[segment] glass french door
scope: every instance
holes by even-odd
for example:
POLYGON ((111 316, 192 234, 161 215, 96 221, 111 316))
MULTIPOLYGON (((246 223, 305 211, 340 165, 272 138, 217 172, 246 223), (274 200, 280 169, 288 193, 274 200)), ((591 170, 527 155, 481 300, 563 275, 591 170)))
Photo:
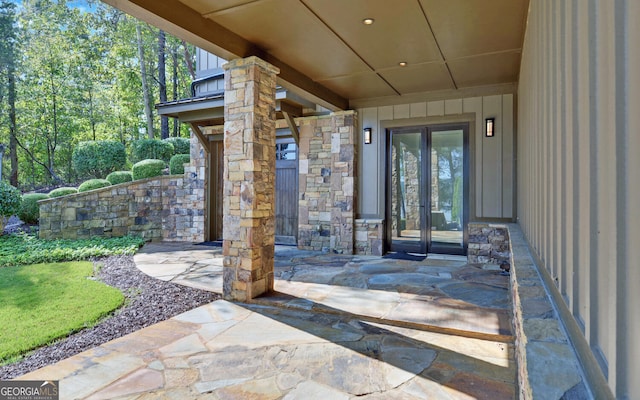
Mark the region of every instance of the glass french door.
POLYGON ((466 254, 468 208, 467 204, 468 192, 467 126, 466 125, 439 125, 392 129, 388 130, 388 155, 386 231, 387 248, 393 252, 466 254))

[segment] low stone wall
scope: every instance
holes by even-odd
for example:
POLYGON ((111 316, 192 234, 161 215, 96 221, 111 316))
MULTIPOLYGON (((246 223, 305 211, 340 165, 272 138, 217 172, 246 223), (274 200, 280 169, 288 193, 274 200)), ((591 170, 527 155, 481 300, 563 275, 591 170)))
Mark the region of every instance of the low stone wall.
POLYGON ((568 336, 532 255, 520 227, 516 224, 509 224, 507 229, 510 238, 511 266, 510 275, 514 329, 516 336, 515 346, 520 399, 593 399, 587 387, 576 352, 568 336))
POLYGON ((384 224, 382 219, 357 219, 355 222, 355 254, 364 255, 368 255, 383 256, 383 246, 384 224))
POLYGON ((519 225, 515 224, 500 225, 476 223, 470 223, 469 228, 468 263, 509 264, 513 322, 515 337, 515 355, 517 366, 519 399, 589 399, 593 398, 587 387, 575 350, 570 341, 532 255, 519 225))
POLYGON ((157 240, 198 242, 204 240, 204 184, 195 171, 188 167, 184 176, 164 176, 140 180, 58 198, 44 200, 40 202, 40 239, 80 239, 94 237, 120 237, 128 235, 137 235, 149 240, 157 240))
POLYGON ((507 227, 503 225, 476 223, 470 223, 468 226, 469 231, 468 250, 468 263, 485 263, 501 265, 506 264, 510 264, 509 235, 507 227))

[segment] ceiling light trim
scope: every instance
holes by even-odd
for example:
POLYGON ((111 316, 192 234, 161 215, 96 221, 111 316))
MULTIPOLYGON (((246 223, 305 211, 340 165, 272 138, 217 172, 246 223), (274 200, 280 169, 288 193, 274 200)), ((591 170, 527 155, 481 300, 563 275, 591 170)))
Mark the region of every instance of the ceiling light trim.
POLYGON ((303 0, 299 0, 302 5, 319 21, 341 42, 369 68, 371 72, 375 73, 396 93, 400 96, 400 92, 385 79, 376 72, 375 68, 364 59, 354 48, 350 46, 344 38, 340 35, 322 18, 303 0))
POLYGON ((204 18, 209 18, 218 14, 245 7, 246 6, 259 2, 264 0, 249 0, 249 1, 224 8, 219 9, 214 11, 209 11, 201 14, 204 18))
POLYGON ((447 60, 445 57, 440 44, 436 36, 430 21, 425 10, 421 1, 420 0, 416 0, 422 13, 424 17, 429 30, 434 40, 439 53, 440 53, 441 59, 444 63, 446 69, 451 80, 451 82, 455 89, 458 89, 458 86, 448 65, 447 64, 447 60))

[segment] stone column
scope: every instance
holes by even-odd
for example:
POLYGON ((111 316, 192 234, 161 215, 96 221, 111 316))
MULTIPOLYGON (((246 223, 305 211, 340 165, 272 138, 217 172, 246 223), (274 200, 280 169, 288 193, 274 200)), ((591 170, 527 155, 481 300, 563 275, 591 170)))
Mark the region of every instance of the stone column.
POLYGON ((277 68, 256 57, 250 57, 245 59, 238 59, 225 64, 224 129, 224 151, 223 236, 224 272, 223 295, 226 300, 247 301, 273 289, 275 222, 275 95, 277 68))
POLYGON ((336 112, 331 114, 331 194, 331 230, 330 247, 335 253, 346 254, 354 254, 354 240, 355 206, 357 202, 356 190, 357 186, 355 179, 357 162, 356 141, 355 132, 356 134, 357 115, 354 110, 336 112))

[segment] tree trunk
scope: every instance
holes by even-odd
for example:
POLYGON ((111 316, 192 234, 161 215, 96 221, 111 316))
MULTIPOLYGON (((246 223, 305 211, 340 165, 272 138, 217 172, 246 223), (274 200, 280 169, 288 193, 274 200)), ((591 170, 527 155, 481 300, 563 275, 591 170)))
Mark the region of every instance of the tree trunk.
POLYGON ((151 110, 150 101, 151 101, 148 86, 146 68, 144 56, 144 52, 140 24, 136 24, 136 32, 138 52, 141 76, 144 108, 147 125, 147 135, 149 139, 154 139, 152 108, 151 110))
MULTIPOLYGON (((158 70, 159 92, 160 103, 167 103, 166 71, 165 55, 166 51, 166 38, 164 30, 159 30, 158 39, 158 70)), ((161 116, 161 138, 165 139, 169 137, 169 125, 167 116, 161 116)))
POLYGON ((184 54, 185 62, 189 72, 192 79, 193 80, 195 80, 196 76, 195 70, 192 61, 191 56, 189 52, 188 47, 185 41, 183 39, 182 41, 182 45, 184 50, 184 54))
POLYGON ((16 136, 17 132, 16 115, 16 99, 15 76, 15 65, 13 59, 9 61, 8 70, 8 91, 9 113, 9 129, 10 133, 9 146, 10 168, 10 176, 9 180, 11 185, 18 188, 18 166, 17 143, 16 136))
MULTIPOLYGON (((178 96, 178 62, 177 45, 172 50, 172 59, 173 63, 172 67, 172 81, 173 101, 177 100, 178 96)), ((177 118, 173 118, 173 130, 172 137, 179 137, 179 122, 177 118)))

